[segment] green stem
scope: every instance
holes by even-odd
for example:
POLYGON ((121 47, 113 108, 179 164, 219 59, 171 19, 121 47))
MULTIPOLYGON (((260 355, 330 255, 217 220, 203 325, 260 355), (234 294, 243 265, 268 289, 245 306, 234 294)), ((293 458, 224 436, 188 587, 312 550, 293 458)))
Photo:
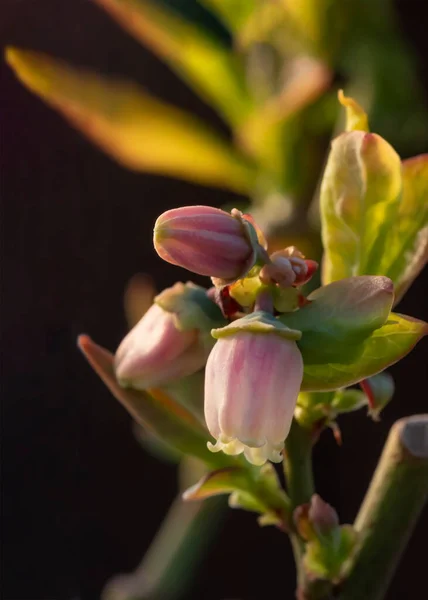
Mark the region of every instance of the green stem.
POLYGON ((217 497, 198 502, 183 502, 180 494, 174 501, 157 534, 141 563, 133 573, 113 578, 107 585, 102 594, 102 600, 143 600, 147 598, 154 600, 178 600, 185 597, 198 566, 203 559, 213 537, 216 533, 226 505, 225 499, 217 497))
POLYGON ((314 492, 314 486, 312 466, 312 439, 310 430, 301 427, 294 419, 290 431, 285 444, 285 453, 284 470, 286 478, 289 497, 290 497, 293 509, 302 504, 309 503, 314 492))
MULTIPOLYGON (((284 471, 289 495, 291 502, 291 527, 293 527, 292 518, 294 509, 299 505, 309 503, 315 490, 313 478, 312 461, 312 442, 310 430, 301 427, 294 419, 285 444, 285 450, 284 471)), ((311 585, 306 575, 303 564, 304 543, 295 530, 291 529, 290 537, 297 570, 297 599, 302 600, 308 600, 315 597, 310 590, 311 585)))
POLYGON ((428 415, 417 415, 397 421, 391 431, 369 488, 355 523, 355 527, 360 535, 360 549, 354 560, 349 577, 345 582, 339 596, 340 600, 380 600, 384 598, 389 584, 428 495, 428 415))

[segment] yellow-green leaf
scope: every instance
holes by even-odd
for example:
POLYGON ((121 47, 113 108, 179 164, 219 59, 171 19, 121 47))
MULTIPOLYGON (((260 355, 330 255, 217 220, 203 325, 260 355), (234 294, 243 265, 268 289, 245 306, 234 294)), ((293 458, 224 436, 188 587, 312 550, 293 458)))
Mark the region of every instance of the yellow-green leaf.
POLYGON ((126 30, 161 58, 203 98, 217 108, 222 115, 233 124, 242 123, 251 109, 252 103, 246 89, 243 68, 231 51, 199 26, 185 20, 173 11, 152 1, 144 0, 94 0, 101 6, 126 30))
POLYGON ((346 124, 345 129, 347 132, 356 130, 368 132, 369 130, 368 118, 366 113, 362 107, 351 97, 345 96, 343 90, 339 90, 338 97, 340 104, 346 108, 346 124))
POLYGON ((381 266, 382 272, 394 281, 397 303, 427 262, 428 256, 428 153, 403 161, 402 165, 403 187, 403 195, 399 206, 398 215, 391 227, 391 231, 388 237, 388 242, 383 249, 383 253, 381 266))
POLYGON ((394 149, 378 135, 359 131, 351 131, 340 135, 333 143, 321 186, 321 199, 322 237, 325 251, 323 267, 323 282, 327 283, 355 275, 387 275, 381 268, 383 253, 389 240, 391 229, 396 222, 402 190, 401 161, 394 149))
POLYGON ((8 49, 7 60, 21 81, 32 91, 61 113, 74 126, 125 167, 138 171, 145 171, 173 176, 204 184, 230 188, 239 192, 246 192, 250 189, 254 172, 234 151, 226 140, 222 139, 195 118, 150 96, 135 84, 107 79, 91 72, 79 70, 39 53, 14 49, 8 49))
POLYGON ((256 6, 256 0, 199 0, 203 4, 220 18, 229 29, 234 32, 239 32, 250 17, 256 6))
POLYGON ((197 483, 182 494, 184 500, 200 500, 220 494, 230 494, 229 505, 234 508, 240 508, 260 513, 263 517, 261 525, 273 524, 284 528, 288 521, 290 509, 290 502, 281 486, 272 464, 266 464, 260 469, 233 467, 228 467, 214 471, 206 475, 197 483))
POLYGON ((348 386, 378 373, 399 360, 409 353, 420 339, 428 333, 428 324, 424 322, 407 316, 391 313, 389 320, 379 329, 375 330, 371 336, 363 342, 363 346, 361 354, 357 361, 349 364, 336 363, 326 364, 312 364, 304 366, 304 374, 302 386, 302 391, 326 391, 348 386))

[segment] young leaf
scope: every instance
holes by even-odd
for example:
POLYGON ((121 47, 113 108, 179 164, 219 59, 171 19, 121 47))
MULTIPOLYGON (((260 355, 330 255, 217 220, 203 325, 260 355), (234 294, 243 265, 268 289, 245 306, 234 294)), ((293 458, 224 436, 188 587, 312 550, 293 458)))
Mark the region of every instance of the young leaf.
POLYGON ((199 500, 221 494, 230 494, 229 501, 230 506, 234 508, 241 508, 262 514, 260 525, 272 524, 284 527, 288 521, 290 508, 288 499, 280 484, 274 469, 270 463, 261 468, 253 471, 248 468, 232 467, 223 468, 205 475, 199 482, 183 493, 183 500, 199 500))
POLYGON ((166 393, 160 389, 151 390, 147 393, 120 387, 114 374, 112 354, 92 341, 88 336, 82 335, 78 341, 79 347, 89 363, 115 397, 126 409, 138 424, 142 426, 176 450, 196 457, 213 467, 218 467, 232 465, 237 462, 221 453, 213 454, 207 448, 206 441, 207 435, 200 423, 189 410, 176 402, 166 393))
POLYGON ((402 165, 403 187, 403 195, 399 207, 398 215, 391 229, 387 244, 384 246, 381 266, 382 272, 394 281, 396 293, 396 302, 399 301, 426 263, 428 258, 428 153, 403 161, 402 165))
POLYGON ((317 539, 310 541, 307 545, 303 561, 306 572, 312 577, 332 580, 334 583, 338 583, 345 573, 348 565, 354 554, 357 544, 357 534, 351 525, 343 525, 336 531, 334 536, 317 539))
POLYGON ((144 0, 94 0, 101 6, 126 30, 160 57, 203 98, 217 108, 222 115, 234 125, 244 121, 252 107, 252 102, 246 90, 244 72, 232 52, 200 27, 186 21, 173 11, 152 1, 144 0))
POLYGON ((338 95, 339 102, 346 108, 346 125, 345 129, 347 132, 356 130, 368 132, 369 131, 368 118, 366 113, 362 107, 351 97, 345 96, 343 90, 339 90, 338 95))
POLYGON ((392 147, 378 135, 359 131, 352 131, 342 134, 334 140, 321 186, 321 198, 322 237, 325 251, 323 269, 323 281, 327 283, 354 275, 376 274, 385 274, 381 267, 383 253, 388 243, 391 230, 397 219, 402 188, 401 164, 400 159, 392 147))
POLYGON ((362 343, 361 354, 354 363, 344 364, 339 361, 329 364, 305 364, 302 386, 302 391, 326 391, 348 386, 378 373, 399 360, 409 353, 419 340, 428 333, 428 324, 424 322, 407 316, 391 313, 387 323, 373 332, 371 336, 362 343))
POLYGON ((340 280, 317 289, 308 296, 310 303, 295 312, 282 314, 279 320, 291 329, 301 330, 302 336, 298 342, 305 364, 317 364, 337 362, 351 362, 362 352, 361 342, 385 323, 390 313, 394 297, 392 283, 387 277, 360 276, 340 280))
POLYGON ((145 171, 178 177, 203 184, 230 188, 241 193, 249 191, 253 177, 252 171, 226 142, 196 119, 185 113, 153 98, 134 84, 107 79, 93 73, 72 68, 61 62, 35 52, 8 49, 7 60, 19 78, 26 86, 65 116, 67 120, 125 167, 138 171, 145 171))

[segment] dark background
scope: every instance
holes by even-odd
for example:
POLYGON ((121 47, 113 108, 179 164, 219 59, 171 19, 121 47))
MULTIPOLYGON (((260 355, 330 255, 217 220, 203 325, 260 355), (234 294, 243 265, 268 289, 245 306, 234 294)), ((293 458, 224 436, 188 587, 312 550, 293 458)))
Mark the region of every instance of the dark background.
MULTIPOLYGON (((1 271, 2 329, 1 352, 2 374, 2 597, 6 600, 97 600, 105 581, 114 574, 135 568, 176 492, 176 469, 144 453, 132 435, 130 418, 102 385, 75 348, 76 335, 84 331, 113 351, 126 330, 122 306, 123 289, 131 276, 140 270, 152 273, 159 289, 188 276, 157 258, 150 238, 155 217, 164 210, 184 203, 220 205, 234 196, 173 180, 127 172, 97 150, 18 83, 3 61, 0 65, 1 131, 2 266, 1 271)), ((124 33, 108 17, 86 0, 61 1, 2 0, 0 30, 1 42, 40 50, 107 73, 131 77, 158 95, 223 127, 213 112, 200 102, 166 67, 124 33)), ((336 506, 344 523, 352 521, 391 425, 397 417, 427 411, 426 341, 391 370, 398 386, 393 404, 388 407, 380 424, 374 424, 361 412, 340 420, 345 444, 338 450, 329 432, 323 436, 315 452, 317 491, 336 506)), ((271 597, 293 598, 294 580, 291 553, 285 537, 272 528, 260 529, 250 513, 230 511, 207 561, 197 574, 189 600, 235 598, 254 600, 271 597)), ((425 597, 428 514, 424 512, 388 595, 388 600, 425 597)), ((428 93, 428 58, 427 13, 424 0, 403 0, 397 3, 403 31, 419 56, 420 73, 428 93)), ((401 312, 428 319, 426 273, 418 279, 399 307, 401 312)))

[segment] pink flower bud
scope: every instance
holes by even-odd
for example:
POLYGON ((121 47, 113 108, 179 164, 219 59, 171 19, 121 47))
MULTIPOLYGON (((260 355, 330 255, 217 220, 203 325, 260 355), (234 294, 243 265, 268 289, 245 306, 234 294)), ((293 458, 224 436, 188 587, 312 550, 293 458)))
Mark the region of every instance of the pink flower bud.
POLYGON ((242 277, 255 264, 259 245, 254 227, 243 216, 240 212, 234 209, 231 214, 209 206, 188 206, 166 211, 156 221, 154 231, 154 245, 159 256, 168 262, 199 274, 232 281, 242 277))
POLYGON ((281 452, 290 427, 303 375, 303 364, 300 352, 295 342, 273 332, 263 333, 243 330, 224 337, 220 337, 209 356, 206 369, 205 392, 205 417, 209 431, 218 442, 214 445, 208 442, 208 447, 215 452, 222 450, 227 454, 235 455, 243 452, 249 461, 257 465, 264 464, 268 459, 274 462, 282 461, 281 452))
POLYGON ((273 253, 270 257, 270 263, 264 265, 260 272, 260 280, 267 285, 271 284, 275 284, 282 288, 286 288, 292 286, 299 287, 308 282, 319 266, 315 261, 305 259, 303 254, 293 245, 282 250, 273 253))
POLYGON ((326 535, 330 533, 339 526, 339 521, 337 513, 334 508, 323 500, 317 493, 312 496, 308 514, 308 518, 313 527, 314 531, 319 535, 326 535))
POLYGON ((132 387, 138 389, 147 389, 192 374, 204 366, 209 350, 199 343, 199 333, 197 329, 182 330, 178 329, 174 313, 166 311, 154 303, 143 317, 122 341, 115 355, 115 365, 116 377, 122 387, 132 387))

